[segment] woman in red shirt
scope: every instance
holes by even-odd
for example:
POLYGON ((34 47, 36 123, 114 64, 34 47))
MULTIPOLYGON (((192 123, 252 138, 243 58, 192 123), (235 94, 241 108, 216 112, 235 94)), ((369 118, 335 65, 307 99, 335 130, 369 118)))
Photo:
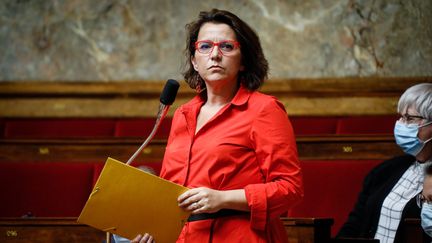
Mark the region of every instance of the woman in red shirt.
MULTIPOLYGON (((177 242, 287 242, 287 236, 279 217, 303 197, 302 179, 292 127, 282 104, 273 97, 256 91, 267 77, 268 64, 265 58, 257 35, 246 23, 230 12, 214 9, 212 11, 200 13, 198 20, 187 25, 188 34, 187 45, 187 69, 184 75, 190 87, 198 91, 198 95, 175 112, 161 171, 161 177, 192 189, 181 195, 178 199, 179 206, 192 213, 177 242)), ((134 242, 153 242, 153 238, 147 234, 136 238, 134 242)))

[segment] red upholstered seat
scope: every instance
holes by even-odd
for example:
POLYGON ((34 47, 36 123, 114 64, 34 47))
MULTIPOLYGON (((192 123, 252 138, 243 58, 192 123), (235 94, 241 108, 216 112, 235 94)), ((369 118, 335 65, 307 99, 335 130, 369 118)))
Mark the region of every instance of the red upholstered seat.
POLYGON ((78 217, 91 191, 94 164, 88 163, 18 163, 8 163, 2 162, 0 165, 0 190, 2 194, 0 202, 0 217, 20 217, 25 214, 29 213, 37 217, 78 217))
MULTIPOLYGON (((151 132, 155 124, 156 118, 141 118, 139 119, 124 119, 116 121, 115 132, 115 137, 141 137, 143 138, 148 136, 151 132)), ((154 138, 167 138, 169 135, 171 124, 172 118, 166 117, 161 123, 157 133, 156 133, 154 138)))
POLYGON ((392 116, 372 116, 352 117, 348 117, 340 118, 338 122, 337 127, 336 133, 339 134, 393 134, 394 126, 397 119, 398 119, 396 115, 392 116))
POLYGON ((5 124, 4 119, 1 119, 0 117, 0 138, 3 138, 4 136, 4 129, 5 131, 4 126, 4 122, 5 124))
POLYGON ((289 117, 292 124, 296 136, 311 135, 322 135, 335 134, 336 130, 337 123, 338 117, 289 117))
POLYGON ((370 170, 381 162, 380 160, 358 160, 352 161, 339 160, 335 161, 302 161, 301 164, 303 172, 305 196, 302 202, 290 210, 287 216, 296 217, 325 217, 334 219, 334 224, 332 228, 332 235, 335 235, 346 220, 356 201, 362 186, 364 178, 370 170))
POLYGON ((104 119, 72 118, 70 119, 13 119, 5 121, 5 138, 49 138, 84 137, 112 137, 114 133, 115 122, 114 119, 104 119))

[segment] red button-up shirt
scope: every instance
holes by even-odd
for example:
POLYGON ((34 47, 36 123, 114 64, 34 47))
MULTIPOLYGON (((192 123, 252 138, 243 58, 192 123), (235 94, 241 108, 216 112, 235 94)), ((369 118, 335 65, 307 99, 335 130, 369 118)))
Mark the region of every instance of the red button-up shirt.
POLYGON ((251 92, 241 86, 235 97, 213 117, 195 134, 198 113, 205 100, 198 96, 182 106, 175 112, 164 158, 160 177, 191 188, 204 187, 220 190, 244 189, 247 201, 251 211, 249 215, 230 216, 213 219, 190 222, 186 224, 177 242, 209 242, 210 236, 212 242, 287 242, 287 237, 279 217, 302 198, 303 194, 302 179, 292 127, 282 104, 273 97, 257 92, 251 92))

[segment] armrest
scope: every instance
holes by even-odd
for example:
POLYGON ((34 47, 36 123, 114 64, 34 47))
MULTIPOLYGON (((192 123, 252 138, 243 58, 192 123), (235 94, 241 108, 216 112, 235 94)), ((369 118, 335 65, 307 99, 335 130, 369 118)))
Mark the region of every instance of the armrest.
POLYGON ((331 218, 299 218, 281 217, 284 226, 288 236, 288 240, 291 242, 296 242, 300 243, 313 242, 319 243, 320 242, 329 242, 331 235, 331 227, 335 221, 331 218))

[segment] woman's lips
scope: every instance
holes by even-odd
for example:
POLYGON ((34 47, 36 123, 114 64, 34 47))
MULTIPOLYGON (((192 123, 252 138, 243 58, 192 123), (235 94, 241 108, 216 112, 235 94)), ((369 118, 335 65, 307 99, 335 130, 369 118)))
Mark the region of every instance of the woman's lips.
POLYGON ((210 70, 211 69, 224 69, 222 67, 217 65, 212 65, 214 66, 210 66, 208 69, 210 70))

